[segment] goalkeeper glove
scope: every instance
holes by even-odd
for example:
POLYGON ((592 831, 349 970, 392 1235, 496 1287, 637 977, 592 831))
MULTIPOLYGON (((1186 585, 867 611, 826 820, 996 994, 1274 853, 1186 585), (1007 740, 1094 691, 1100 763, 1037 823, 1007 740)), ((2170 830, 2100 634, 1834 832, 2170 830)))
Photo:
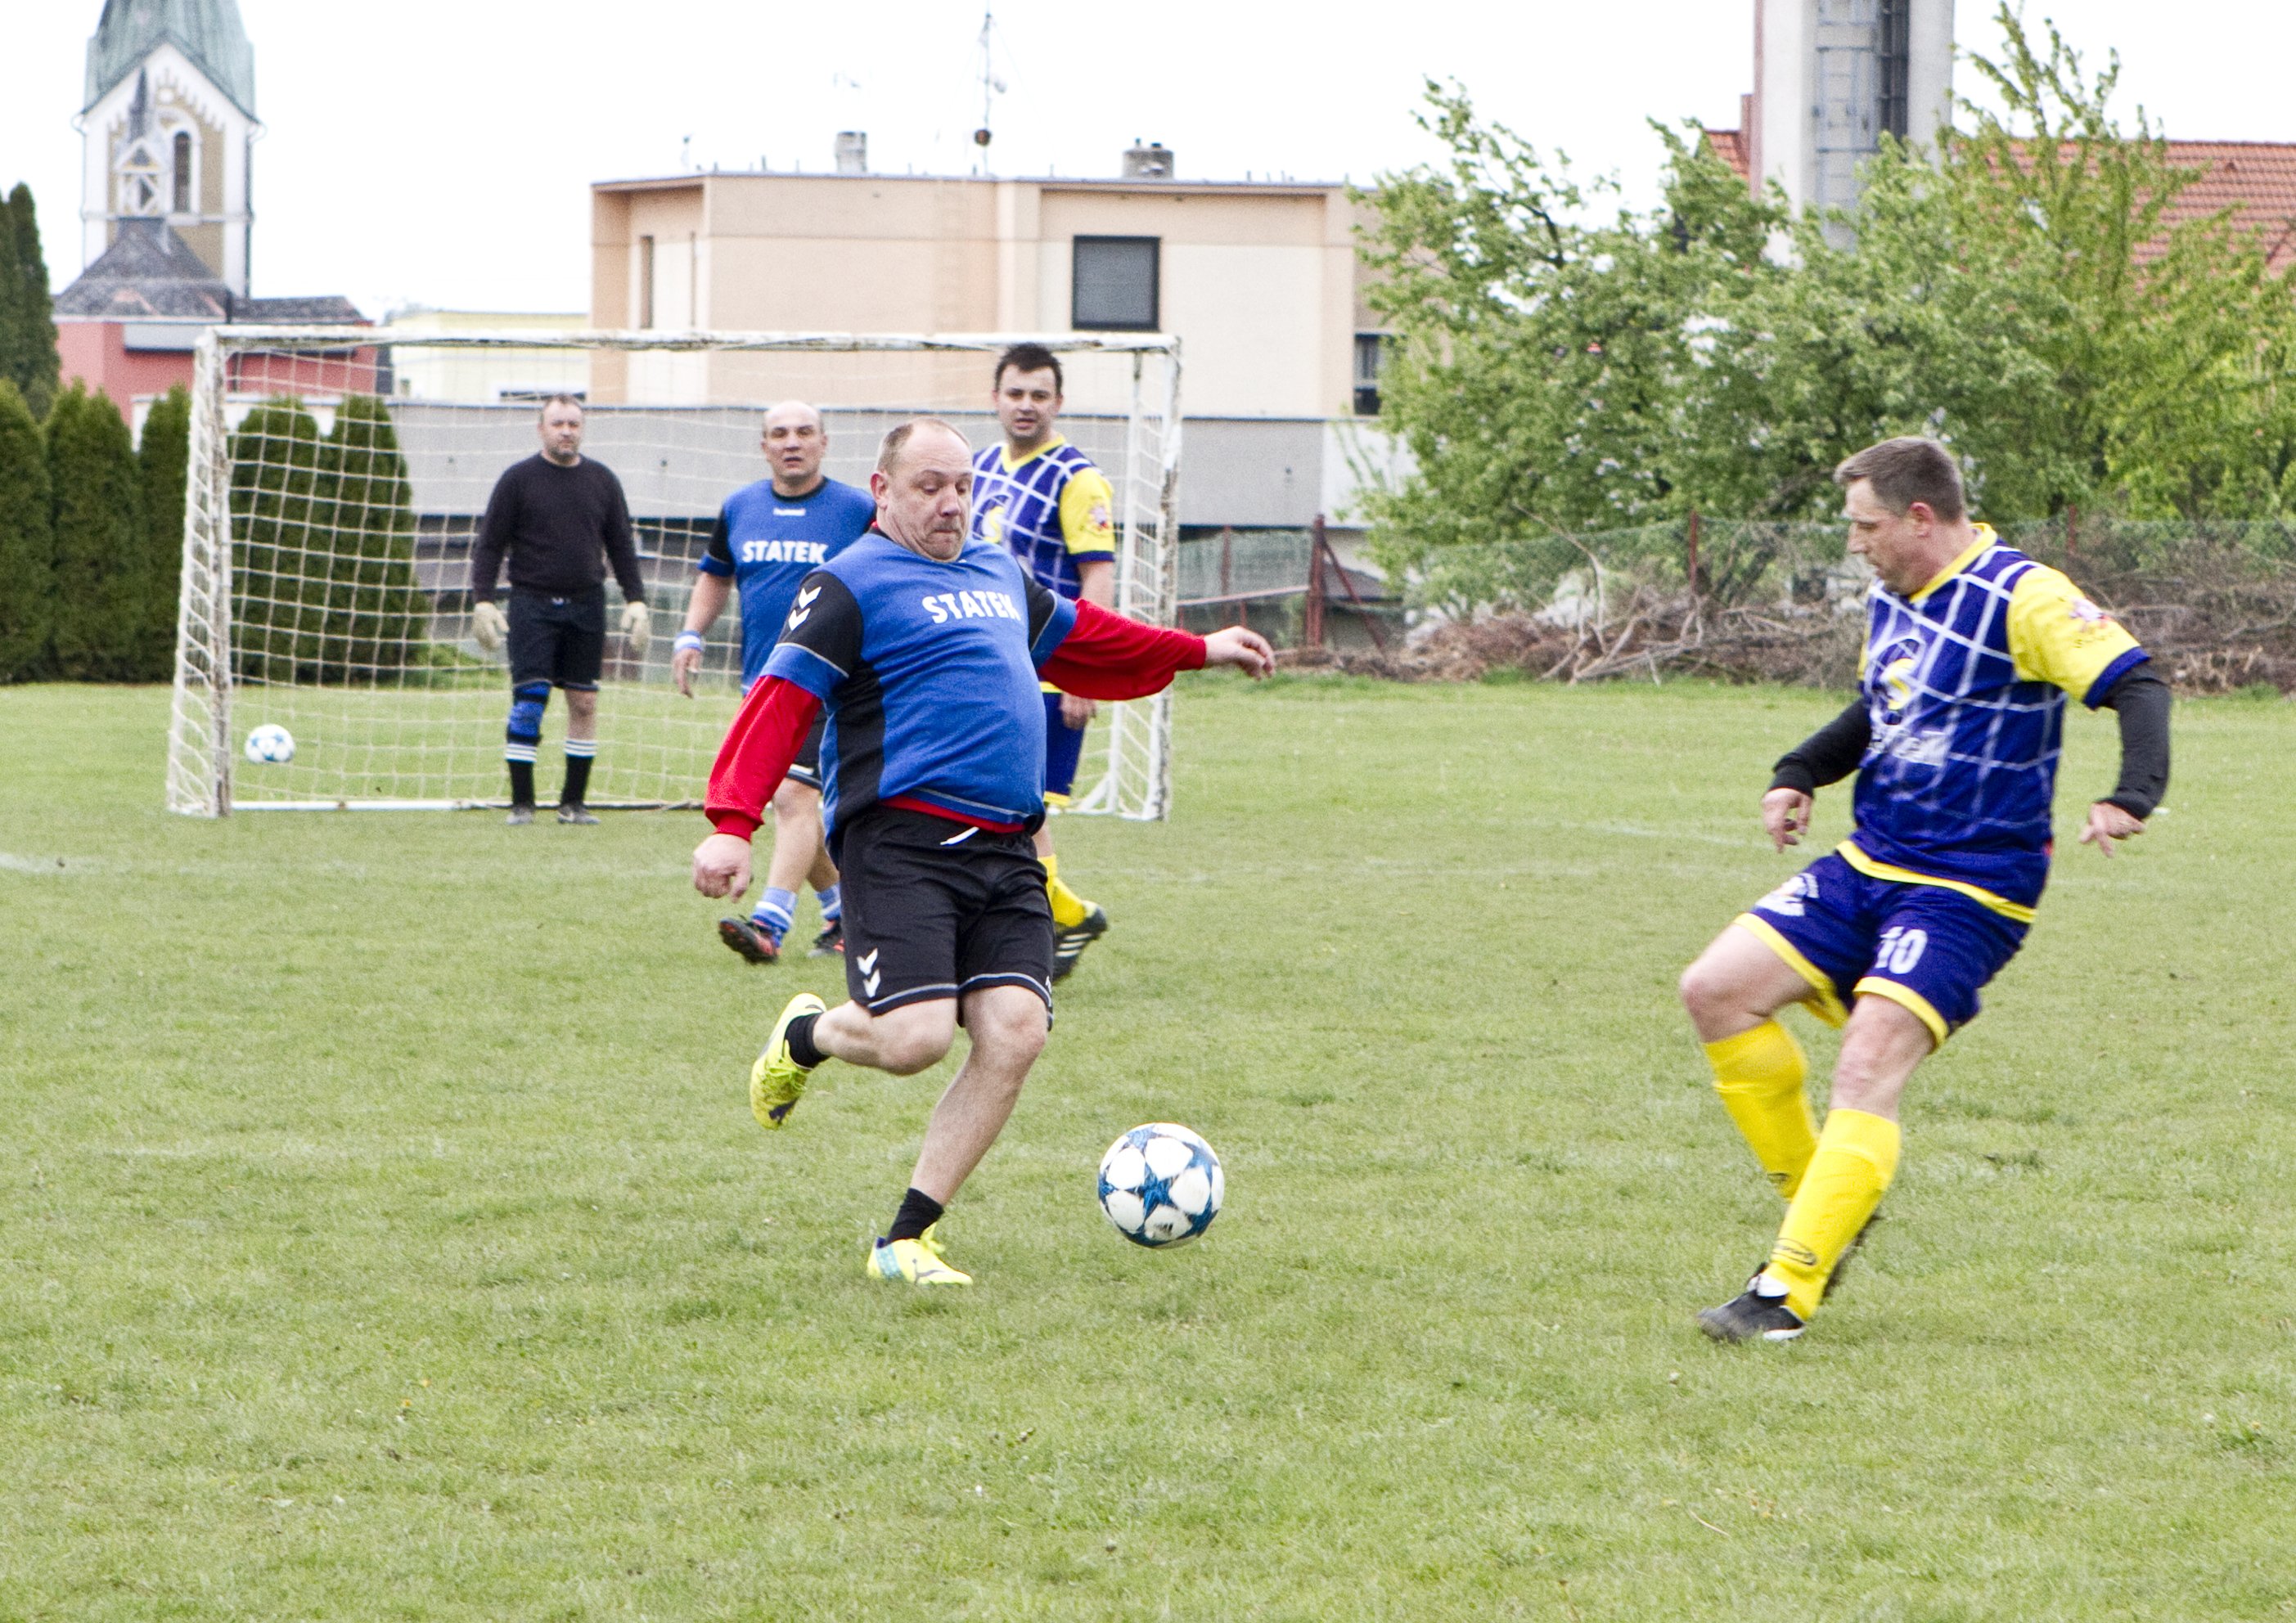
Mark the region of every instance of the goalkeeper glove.
POLYGON ((626 604, 621 619, 621 628, 632 657, 643 658, 650 643, 651 636, 650 611, 643 601, 634 601, 626 604))
POLYGON ((474 638, 483 651, 491 652, 499 649, 505 640, 508 627, 506 619, 501 608, 491 601, 479 602, 472 611, 471 628, 474 638))

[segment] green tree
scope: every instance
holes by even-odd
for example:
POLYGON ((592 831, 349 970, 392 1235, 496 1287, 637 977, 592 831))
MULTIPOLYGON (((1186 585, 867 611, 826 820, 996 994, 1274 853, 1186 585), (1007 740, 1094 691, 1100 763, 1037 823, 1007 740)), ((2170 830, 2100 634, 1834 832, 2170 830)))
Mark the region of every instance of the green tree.
POLYGON ((0 377, 0 682, 21 681, 45 675, 53 627, 55 575, 51 489, 45 447, 37 424, 13 381, 0 377))
POLYGON ((2091 78, 2052 27, 2038 42, 2004 8, 2000 61, 1974 57, 2003 111, 1966 103, 1935 160, 1891 141, 1867 168, 1854 248, 1828 247, 1816 219, 1796 223, 1797 275, 1734 313, 1734 389, 1710 444, 1728 445, 1733 430, 1797 417, 1776 397, 1833 405, 1852 450, 1861 432, 1932 431, 1954 445, 1984 512, 2001 521, 2045 516, 2077 504, 2149 518, 2270 517, 2296 492, 2296 402, 2281 389, 2296 330, 2289 285, 2268 271, 2263 242, 2226 213, 2173 222, 2169 210, 2202 172, 2174 164, 2166 142, 2142 117, 2125 132, 2110 113, 2120 63, 2091 78))
POLYGON ((56 674, 72 681, 126 681, 136 677, 135 650, 141 635, 148 570, 135 452, 127 425, 108 397, 75 383, 56 398, 46 425, 56 582, 53 650, 56 674))
POLYGON ((138 447, 141 499, 148 565, 145 618, 135 659, 141 680, 167 681, 172 674, 178 606, 188 468, 191 407, 188 391, 179 384, 150 407, 138 447))
POLYGON ((1448 164, 1384 177, 1374 193, 1377 224, 1362 251, 1375 277, 1368 294, 1399 340, 1382 380, 1382 415, 1414 452, 1416 475, 1371 499, 1382 551, 1406 569, 1423 550, 1468 541, 1513 539, 1560 529, 1611 528, 1671 517, 1711 496, 1690 478, 1703 464, 1693 388, 1706 367, 1715 307, 1747 298, 1747 287, 1789 275, 1763 251, 1785 217, 1777 202, 1759 201, 1702 147, 1661 128, 1669 156, 1668 207, 1654 214, 1587 218, 1609 185, 1584 188, 1504 126, 1480 121, 1465 93, 1429 83, 1423 124, 1451 150, 1448 164))
POLYGON ((1829 518, 1839 505, 1829 471, 1848 453, 1891 433, 1931 432, 1956 448, 1984 516, 2005 521, 2048 515, 2075 503, 2148 517, 2268 516, 2296 508, 2296 394, 2281 382, 2296 359, 2296 304, 2255 236, 2225 214, 2172 221, 2171 206, 2194 180, 2144 119, 2125 132, 2109 112, 2119 63, 2091 78, 2054 30, 2038 41, 2003 7, 2001 60, 1976 59, 2003 111, 1969 107, 1931 154, 1885 139, 1854 217, 1792 217, 1776 191, 1759 199, 1692 132, 1666 131, 1664 206, 1598 217, 1595 195, 1504 127, 1480 120, 1464 92, 1430 84, 1424 124, 1449 149, 1447 161, 1381 178, 1363 253, 1376 279, 1367 296, 1398 337, 1382 382, 1383 415, 1414 455, 1416 473, 1368 499, 1382 562, 1409 571, 1449 545, 1671 521, 1687 511, 1769 519, 1829 518), (1849 225, 1854 242, 1829 243, 1828 224, 1849 225))
POLYGON ((14 382, 37 418, 45 418, 54 399, 60 380, 60 362, 48 277, 39 234, 35 201, 29 187, 19 182, 0 209, 0 376, 14 382))
POLYGON ((295 399, 279 397, 249 413, 230 441, 234 554, 232 585, 234 671, 242 679, 285 684, 296 681, 299 670, 316 671, 321 657, 321 630, 329 571, 325 539, 332 528, 330 493, 322 490, 323 439, 316 419, 295 399))
POLYGON ((429 604, 417 585, 414 570, 414 512, 406 464, 383 401, 373 395, 352 395, 340 407, 327 445, 332 473, 335 568, 324 681, 369 681, 398 673, 426 638, 429 604))

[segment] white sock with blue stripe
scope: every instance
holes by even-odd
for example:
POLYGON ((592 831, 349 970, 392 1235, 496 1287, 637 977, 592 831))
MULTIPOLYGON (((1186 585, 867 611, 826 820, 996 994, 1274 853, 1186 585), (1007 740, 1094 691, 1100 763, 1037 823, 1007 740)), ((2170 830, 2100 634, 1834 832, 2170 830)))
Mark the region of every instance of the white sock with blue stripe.
POLYGON ((841 904, 839 884, 833 884, 817 892, 821 913, 824 924, 836 923, 841 918, 841 904))
POLYGON ((752 923, 767 932, 777 945, 785 936, 792 924, 796 896, 792 890, 769 887, 761 895, 752 914, 752 923))

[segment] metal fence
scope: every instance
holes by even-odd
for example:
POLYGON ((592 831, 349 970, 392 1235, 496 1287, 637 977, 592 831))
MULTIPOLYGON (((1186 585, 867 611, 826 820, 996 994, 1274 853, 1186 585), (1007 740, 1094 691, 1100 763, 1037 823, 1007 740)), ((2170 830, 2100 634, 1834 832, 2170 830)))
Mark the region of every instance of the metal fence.
MULTIPOLYGON (((1841 684, 1854 672, 1870 570, 1848 553, 1841 524, 1775 523, 1692 515, 1680 521, 1590 533, 1557 533, 1440 551, 1414 575, 1408 597, 1426 615, 1395 668, 1398 675, 1466 675, 1500 664, 1567 681, 1675 671, 1841 684)), ((2071 512, 2048 521, 1999 526, 2004 540, 2069 573, 2088 594, 2128 623, 2180 686, 2197 692, 2265 684, 2296 692, 2296 526, 2275 521, 2134 521, 2071 512)))
POLYGON ((1400 638, 1404 606, 1374 573, 1346 568, 1330 545, 1320 516, 1304 529, 1233 530, 1182 541, 1177 552, 1178 604, 1182 623, 1200 630, 1227 624, 1250 624, 1282 647, 1319 649, 1332 641, 1341 645, 1366 644, 1382 655, 1400 638))

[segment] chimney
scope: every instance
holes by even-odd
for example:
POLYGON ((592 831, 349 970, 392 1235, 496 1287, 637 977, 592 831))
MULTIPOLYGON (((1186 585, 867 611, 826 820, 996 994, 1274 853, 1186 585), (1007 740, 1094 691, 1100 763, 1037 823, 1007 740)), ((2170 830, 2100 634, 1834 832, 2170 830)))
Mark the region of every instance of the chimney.
POLYGON ((868 172, 865 133, 859 131, 845 131, 836 134, 834 143, 834 171, 840 175, 863 175, 868 172))
POLYGON ((1126 178, 1171 179, 1174 172, 1173 153, 1159 141, 1143 144, 1136 141, 1123 155, 1121 176, 1126 178))

